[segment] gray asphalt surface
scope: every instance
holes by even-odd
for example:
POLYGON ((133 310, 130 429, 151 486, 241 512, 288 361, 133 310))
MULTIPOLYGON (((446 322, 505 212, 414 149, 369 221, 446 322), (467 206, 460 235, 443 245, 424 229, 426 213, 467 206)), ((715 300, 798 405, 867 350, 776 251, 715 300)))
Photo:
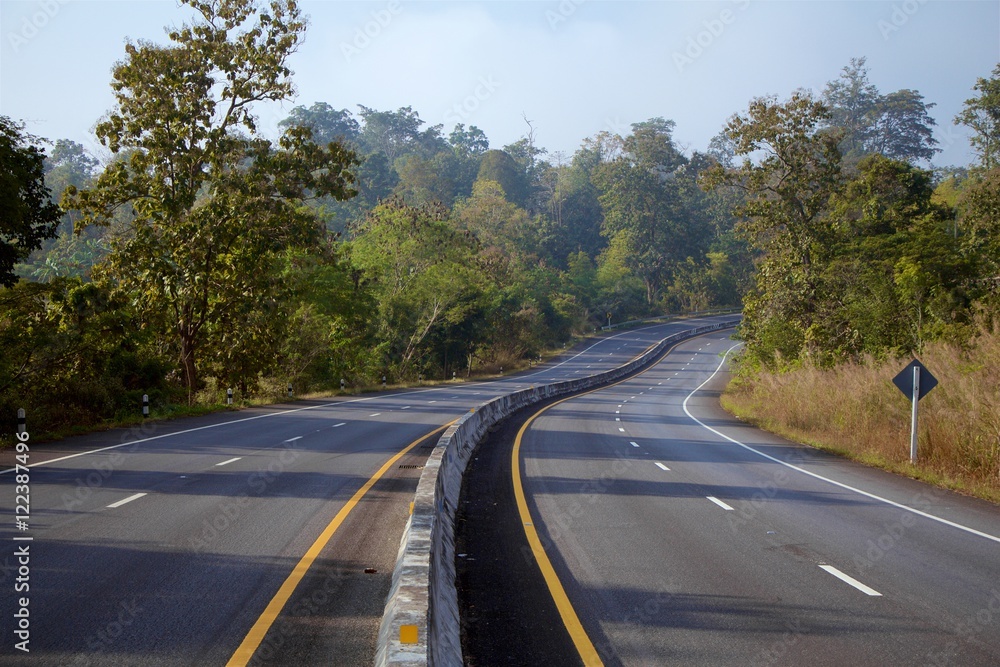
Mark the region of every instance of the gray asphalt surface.
MULTIPOLYGON (((392 456, 409 444, 491 397, 536 383, 599 372, 625 362, 668 334, 720 318, 706 318, 613 334, 585 344, 530 372, 492 382, 461 384, 324 401, 310 401, 145 425, 142 429, 113 431, 31 446, 29 531, 17 531, 14 524, 15 474, 0 472, 0 513, 8 518, 0 527, 0 586, 2 590, 0 664, 51 665, 225 665, 293 568, 350 497, 392 456), (16 549, 28 544, 30 552, 30 654, 15 650, 14 614, 18 606, 16 549), (31 537, 31 543, 13 541, 15 537, 31 537)), ((252 664, 370 664, 393 565, 422 460, 436 440, 434 436, 403 458, 368 492, 320 554, 255 653, 252 664)), ((5 468, 14 462, 10 451, 2 457, 5 468)))
MULTIPOLYGON (((541 416, 523 438, 521 462, 532 517, 575 610, 607 665, 1000 665, 1000 507, 933 488, 793 444, 735 421, 718 406, 718 394, 728 379, 723 371, 707 384, 684 403, 719 367, 722 353, 734 345, 725 331, 682 343, 656 367, 624 383, 561 403, 541 416), (726 440, 707 426, 747 446, 726 440)), ((530 628, 537 590, 525 595, 500 575, 479 578, 500 581, 493 591, 480 591, 471 621, 515 616, 530 628)), ((518 554, 525 541, 517 515, 505 517, 507 552, 518 554)), ((548 659, 547 664, 579 664, 575 652, 564 652, 563 660, 548 659)), ((517 665, 516 643, 509 643, 503 663, 517 665)), ((483 554, 469 552, 460 567, 474 568, 483 554)), ((551 609, 539 604, 540 627, 551 620, 551 609)), ((481 656, 472 645, 471 660, 477 664, 492 664, 481 656)))

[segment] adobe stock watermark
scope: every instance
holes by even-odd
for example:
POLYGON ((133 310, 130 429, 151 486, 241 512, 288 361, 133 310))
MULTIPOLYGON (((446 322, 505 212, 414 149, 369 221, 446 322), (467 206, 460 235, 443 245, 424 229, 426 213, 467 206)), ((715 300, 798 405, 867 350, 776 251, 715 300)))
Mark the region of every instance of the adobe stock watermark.
POLYGON ((802 622, 796 619, 785 623, 785 631, 775 640, 748 663, 756 667, 768 667, 783 661, 789 651, 800 639, 806 633, 802 622))
MULTIPOLYGON (((537 533, 543 550, 549 551, 561 536, 570 532, 575 521, 586 513, 585 503, 591 506, 595 505, 610 488, 634 466, 635 460, 624 454, 616 453, 614 461, 604 473, 581 484, 577 493, 583 496, 582 500, 573 500, 564 510, 560 509, 550 520, 545 522, 547 534, 537 533)), ((521 547, 522 556, 528 564, 535 562, 535 556, 530 546, 525 545, 521 547)))
MULTIPOLYGON (((964 643, 972 642, 976 636, 989 629, 1000 619, 1000 588, 995 588, 990 591, 989 597, 984 606, 975 613, 955 624, 955 632, 964 643)), ((928 654, 926 664, 938 667, 953 664, 954 660, 959 657, 960 641, 952 640, 940 651, 935 651, 928 654)))
POLYGON ((481 107, 482 103, 489 99, 502 84, 491 75, 479 77, 478 84, 470 95, 466 96, 462 101, 457 103, 444 114, 444 121, 447 126, 464 123, 481 107))
MULTIPOLYGON (((639 604, 632 605, 621 617, 614 620, 623 625, 655 625, 658 618, 672 609, 672 603, 677 595, 670 589, 680 589, 676 580, 671 579, 665 585, 661 583, 658 590, 639 604)), ((595 643, 595 648, 602 659, 606 662, 614 662, 617 654, 611 642, 606 640, 595 643)))
POLYGON ((87 653, 78 654, 72 663, 73 667, 88 667, 94 664, 99 664, 103 661, 100 656, 119 640, 134 623, 144 608, 140 605, 140 598, 134 598, 129 601, 120 602, 111 620, 106 623, 102 628, 86 637, 87 653))
POLYGON ((82 505, 98 490, 102 488, 111 477, 127 460, 126 454, 134 451, 139 444, 153 437, 159 429, 157 422, 144 422, 128 429, 120 439, 119 446, 128 445, 127 447, 115 449, 97 461, 87 473, 76 478, 74 490, 63 492, 62 497, 63 508, 67 511, 71 511, 82 505))
POLYGON ((261 496, 285 471, 293 463, 303 454, 295 447, 298 439, 282 442, 282 448, 266 466, 261 466, 246 479, 249 492, 235 497, 225 499, 217 505, 214 514, 203 520, 195 535, 189 536, 188 541, 189 548, 194 554, 205 553, 217 539, 231 527, 239 522, 245 515, 245 511, 251 503, 251 495, 261 496))
POLYGON ((314 568, 310 574, 312 584, 308 591, 302 590, 295 605, 284 611, 258 648, 250 664, 271 664, 278 656, 282 648, 290 641, 294 641, 295 622, 322 616, 326 613, 331 602, 341 596, 347 573, 338 565, 327 565, 322 568, 314 568), (322 584, 317 581, 322 574, 322 584))
POLYGON ((561 0, 555 10, 550 9, 546 10, 545 15, 546 20, 551 30, 556 30, 560 24, 564 23, 569 20, 581 5, 588 0, 561 0))
MULTIPOLYGON (((779 466, 774 471, 769 481, 758 483, 757 490, 751 496, 749 500, 744 499, 734 504, 735 512, 727 513, 727 517, 730 529, 734 531, 746 525, 755 519, 760 511, 767 505, 768 501, 775 499, 783 487, 787 486, 791 476, 791 471, 783 466, 779 466)), ((795 465, 801 465, 807 462, 807 458, 804 453, 796 449, 791 451, 783 460, 786 464, 795 465)))
POLYGON ((353 37, 350 42, 340 42, 340 49, 345 60, 349 63, 371 45, 403 10, 401 0, 389 0, 384 8, 369 12, 371 18, 362 25, 355 28, 353 37))
MULTIPOLYGON (((671 56, 678 73, 683 73, 684 69, 693 64, 725 33, 727 27, 736 22, 738 14, 731 9, 724 9, 713 19, 703 21, 701 30, 688 38, 687 43, 682 51, 674 51, 671 56)), ((745 11, 751 5, 751 0, 732 0, 739 12, 745 11)))
POLYGON ((880 19, 877 24, 878 29, 882 36, 884 41, 888 41, 893 34, 897 32, 910 21, 929 0, 905 0, 903 3, 892 5, 892 10, 888 20, 884 19, 880 19))
MULTIPOLYGON (((890 553, 902 540, 907 531, 917 523, 917 516, 908 510, 903 510, 895 521, 882 525, 883 531, 876 539, 867 539, 864 554, 855 554, 853 561, 856 568, 863 573, 872 568, 890 553)), ((945 493, 943 489, 936 488, 914 495, 907 507, 927 513, 932 509, 934 503, 939 501, 945 493)))
POLYGON ((33 10, 23 16, 17 30, 8 32, 7 40, 15 54, 24 46, 35 37, 58 15, 62 8, 74 0, 38 0, 33 10))

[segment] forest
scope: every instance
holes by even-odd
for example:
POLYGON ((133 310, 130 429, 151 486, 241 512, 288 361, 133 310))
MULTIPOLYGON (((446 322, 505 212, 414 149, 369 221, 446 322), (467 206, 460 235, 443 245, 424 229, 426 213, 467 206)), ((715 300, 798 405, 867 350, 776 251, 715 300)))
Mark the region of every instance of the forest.
POLYGON ((298 394, 377 384, 440 380, 508 369, 603 325, 646 317, 743 306, 748 360, 778 369, 806 361, 827 366, 869 355, 884 358, 939 340, 967 341, 1000 307, 1000 68, 970 84, 971 96, 954 122, 971 128, 978 164, 934 169, 933 106, 915 89, 883 93, 869 82, 865 58, 853 59, 818 97, 801 90, 784 100, 769 95, 749 100, 702 152, 677 143, 673 121, 660 116, 632 124, 627 136, 605 131, 584 139, 574 155, 551 154, 536 142, 536 129, 527 117, 521 139, 499 148, 475 125, 428 125, 412 107, 379 110, 334 99, 294 107, 270 140, 253 114, 254 104, 291 99, 294 90, 287 60, 307 28, 294 3, 275 3, 269 14, 251 10, 213 17, 214 4, 191 2, 202 18, 169 34, 170 44, 129 43, 109 82, 117 103, 94 129, 107 154, 98 159, 73 140, 36 138, 16 119, 0 118, 0 286, 0 415, 9 434, 17 407, 30 409, 37 432, 100 424, 134 415, 144 393, 160 415, 180 406, 219 404, 230 386, 241 400, 279 396, 290 383, 298 394))

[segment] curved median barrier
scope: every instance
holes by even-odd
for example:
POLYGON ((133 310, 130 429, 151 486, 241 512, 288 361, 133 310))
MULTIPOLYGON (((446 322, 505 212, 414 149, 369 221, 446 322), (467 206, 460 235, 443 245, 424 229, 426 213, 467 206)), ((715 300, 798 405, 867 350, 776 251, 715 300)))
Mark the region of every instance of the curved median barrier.
POLYGON ((376 666, 462 665, 460 622, 455 577, 454 521, 464 472, 475 447, 492 426, 523 407, 555 397, 607 384, 631 374, 652 363, 670 345, 704 333, 733 327, 740 321, 736 319, 694 328, 667 337, 629 363, 609 371, 582 378, 535 386, 496 398, 475 408, 446 430, 435 446, 424 466, 415 495, 412 512, 403 535, 379 633, 376 660, 376 666))

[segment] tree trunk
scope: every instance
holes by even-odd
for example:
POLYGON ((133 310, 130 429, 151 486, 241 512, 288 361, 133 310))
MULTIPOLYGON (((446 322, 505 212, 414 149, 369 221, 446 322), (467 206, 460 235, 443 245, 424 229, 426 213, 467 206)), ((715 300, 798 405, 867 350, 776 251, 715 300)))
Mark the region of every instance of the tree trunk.
POLYGON ((194 393, 196 388, 197 376, 195 361, 195 342, 193 337, 189 333, 181 331, 181 362, 185 384, 188 390, 188 406, 193 405, 194 401, 194 393))

